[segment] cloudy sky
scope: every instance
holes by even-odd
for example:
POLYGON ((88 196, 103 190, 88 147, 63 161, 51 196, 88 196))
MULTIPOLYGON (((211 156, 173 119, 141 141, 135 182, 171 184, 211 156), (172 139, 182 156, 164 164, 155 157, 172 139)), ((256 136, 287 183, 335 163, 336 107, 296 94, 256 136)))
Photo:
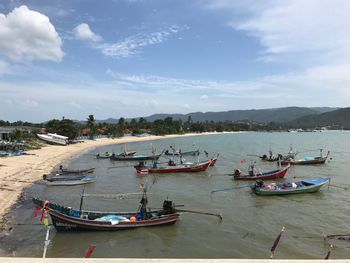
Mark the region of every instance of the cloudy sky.
POLYGON ((40 122, 55 118, 85 119, 90 114, 94 114, 97 119, 146 116, 155 113, 179 113, 268 108, 288 106, 327 106, 348 107, 350 99, 350 0, 267 0, 263 1, 241 0, 117 0, 47 0, 37 1, 1 0, 0 8, 0 119, 12 121, 21 120, 40 122))

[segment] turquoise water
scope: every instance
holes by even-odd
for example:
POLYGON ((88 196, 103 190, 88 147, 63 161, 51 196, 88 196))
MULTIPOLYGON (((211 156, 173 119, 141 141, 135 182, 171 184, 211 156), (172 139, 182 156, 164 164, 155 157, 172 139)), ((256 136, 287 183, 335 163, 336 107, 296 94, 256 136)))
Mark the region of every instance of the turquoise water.
MULTIPOLYGON (((233 181, 231 176, 224 175, 232 172, 233 168, 247 169, 246 164, 241 165, 240 160, 254 160, 261 171, 268 171, 276 168, 276 163, 265 163, 250 155, 263 155, 271 148, 274 152, 287 153, 291 144, 299 153, 298 157, 319 155, 318 148, 331 151, 331 161, 324 165, 312 166, 293 166, 284 180, 310 179, 317 177, 331 177, 331 184, 349 186, 350 132, 319 132, 315 133, 236 133, 165 139, 149 142, 130 143, 126 146, 128 150, 135 150, 139 153, 150 154, 151 145, 159 151, 172 145, 183 151, 194 149, 206 150, 210 155, 221 154, 216 166, 205 172, 189 174, 166 174, 148 177, 150 188, 149 207, 159 207, 167 197, 176 203, 185 205, 184 209, 189 209, 223 214, 222 223, 215 217, 185 213, 175 225, 116 232, 98 232, 58 233, 53 229, 50 234, 51 242, 47 253, 47 257, 83 257, 90 244, 97 245, 93 257, 191 258, 268 258, 274 240, 284 225, 286 229, 275 253, 275 258, 286 259, 323 259, 327 252, 327 243, 323 240, 322 233, 330 234, 334 233, 349 232, 349 221, 350 209, 349 205, 350 191, 334 187, 325 187, 319 193, 298 195, 265 197, 253 195, 248 187, 211 194, 214 189, 245 186, 249 183, 233 181)), ((64 187, 48 187, 38 184, 26 191, 24 201, 10 214, 16 224, 10 235, 2 238, 0 247, 3 255, 28 256, 41 257, 45 230, 32 215, 35 207, 30 202, 31 196, 38 196, 61 204, 78 208, 82 186, 64 187)), ((85 193, 123 193, 138 192, 140 183, 145 182, 146 177, 136 174, 132 167, 107 169, 112 166, 124 166, 133 164, 94 159, 95 152, 120 151, 123 145, 102 148, 78 157, 69 164, 72 168, 96 167, 97 182, 86 186, 85 193)), ((87 210, 114 211, 121 210, 126 211, 137 210, 139 203, 138 198, 121 200, 86 197, 82 207, 87 210)), ((338 241, 330 258, 350 258, 350 241, 338 241)), ((198 159, 187 157, 188 161, 198 159)), ((206 159, 202 153, 200 160, 206 159)))

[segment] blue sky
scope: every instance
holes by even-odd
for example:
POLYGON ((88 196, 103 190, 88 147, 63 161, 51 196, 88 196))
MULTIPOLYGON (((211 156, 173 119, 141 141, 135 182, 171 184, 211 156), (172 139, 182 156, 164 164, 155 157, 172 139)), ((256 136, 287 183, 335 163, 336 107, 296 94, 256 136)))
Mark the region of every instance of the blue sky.
POLYGON ((12 121, 21 120, 40 122, 55 118, 85 119, 90 114, 94 114, 97 119, 146 116, 156 113, 180 113, 268 108, 291 106, 328 106, 349 107, 350 80, 350 2, 345 0, 284 0, 253 1, 249 0, 176 0, 106 0, 102 1, 64 0, 31 1, 7 0, 0 2, 0 119, 12 121))

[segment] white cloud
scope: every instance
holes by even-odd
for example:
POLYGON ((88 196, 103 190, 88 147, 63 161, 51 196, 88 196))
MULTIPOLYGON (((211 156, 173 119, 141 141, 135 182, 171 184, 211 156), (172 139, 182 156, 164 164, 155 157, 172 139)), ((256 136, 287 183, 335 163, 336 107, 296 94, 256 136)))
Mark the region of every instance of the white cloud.
POLYGON ((50 60, 58 62, 63 58, 64 54, 61 48, 62 44, 62 40, 51 23, 48 17, 38 12, 30 10, 25 6, 24 5, 13 9, 8 15, 0 14, 0 53, 6 57, 16 61, 25 60, 50 60))
POLYGON ((75 27, 73 31, 76 38, 80 40, 85 40, 94 42, 98 42, 102 40, 102 37, 93 32, 90 28, 88 24, 84 23, 82 23, 75 27))
POLYGON ((209 2, 207 7, 216 10, 224 10, 232 13, 231 20, 227 23, 235 29, 247 32, 247 34, 257 38, 265 50, 260 54, 266 62, 274 61, 292 63, 297 63, 303 65, 308 65, 311 63, 327 63, 330 61, 348 61, 350 57, 350 22, 349 18, 350 8, 350 2, 346 0, 315 0, 301 1, 289 0, 281 1, 277 0, 261 1, 239 1, 217 0, 215 3, 209 2))
POLYGON ((163 30, 159 31, 148 34, 137 34, 115 43, 106 43, 102 44, 97 48, 101 49, 104 55, 113 57, 118 58, 126 58, 134 55, 140 52, 141 48, 151 45, 159 44, 167 40, 170 36, 188 28, 187 26, 181 28, 175 25, 163 30))
POLYGON ((200 96, 200 99, 205 100, 207 100, 209 98, 208 95, 204 94, 205 95, 200 96))
POLYGON ((1 75, 10 74, 11 72, 10 65, 5 61, 0 60, 0 77, 1 75))

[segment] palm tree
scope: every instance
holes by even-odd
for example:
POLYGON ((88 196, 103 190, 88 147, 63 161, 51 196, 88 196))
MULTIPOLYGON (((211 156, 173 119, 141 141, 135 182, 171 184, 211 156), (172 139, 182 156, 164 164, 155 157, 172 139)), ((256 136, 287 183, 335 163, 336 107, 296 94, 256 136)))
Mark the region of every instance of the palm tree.
POLYGON ((95 122, 94 115, 89 115, 87 119, 87 126, 90 130, 90 139, 94 139, 93 138, 96 133, 96 131, 95 122))

